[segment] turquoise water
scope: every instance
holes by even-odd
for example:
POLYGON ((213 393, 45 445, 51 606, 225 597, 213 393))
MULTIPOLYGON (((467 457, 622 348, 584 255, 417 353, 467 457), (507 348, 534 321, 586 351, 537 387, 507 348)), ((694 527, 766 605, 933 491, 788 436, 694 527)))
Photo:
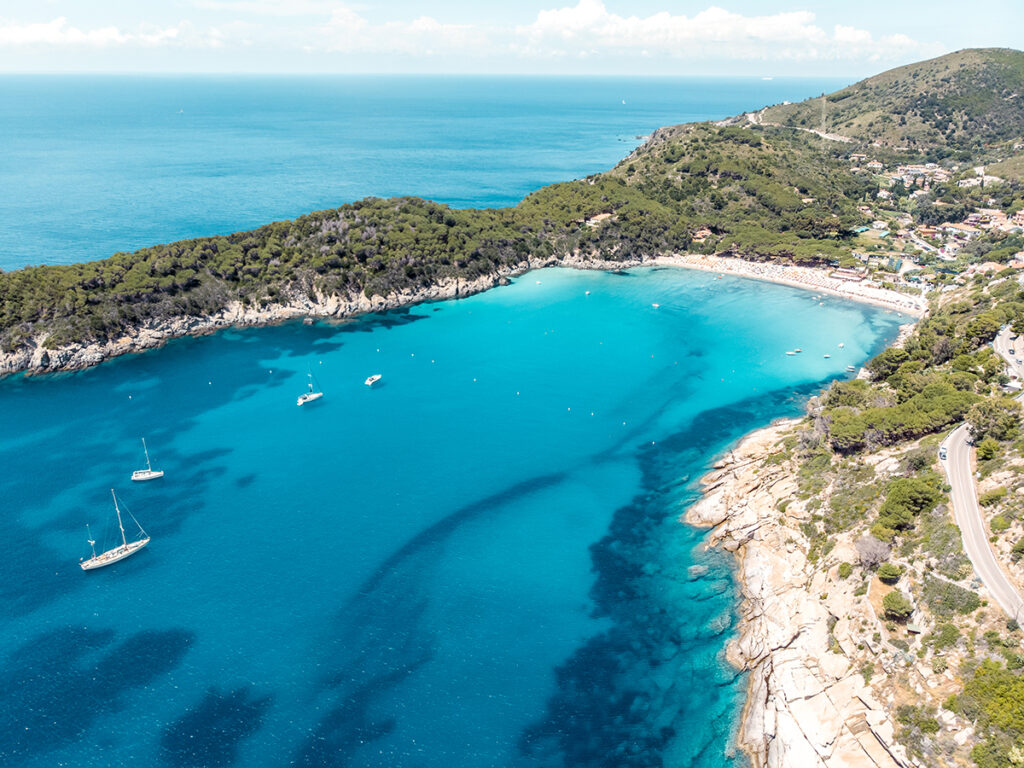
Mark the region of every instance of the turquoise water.
POLYGON ((702 533, 677 523, 712 455, 748 430, 799 410, 806 395, 870 355, 896 333, 896 315, 786 287, 681 270, 636 269, 624 274, 547 269, 469 299, 414 307, 345 324, 234 330, 110 362, 82 373, 0 381, 0 477, 4 491, 5 557, 0 562, 0 765, 25 767, 140 765, 199 766, 727 766, 736 764, 728 746, 744 683, 722 661, 737 598, 728 558, 700 551, 702 533), (84 574, 76 564, 88 553, 85 524, 110 537, 111 486, 152 536, 150 547, 111 568, 84 574), (164 479, 141 485, 128 480, 142 462, 141 435, 164 479), (327 395, 318 403, 296 408, 309 368, 327 395), (372 391, 361 382, 374 372, 385 377, 372 391))
POLYGON ((724 117, 784 100, 798 100, 845 86, 839 79, 673 78, 438 77, 182 77, 4 76, 0 78, 0 137, 0 269, 9 270, 30 264, 86 261, 178 239, 232 232, 373 196, 418 195, 463 208, 512 205, 540 186, 609 169, 659 126, 724 117))

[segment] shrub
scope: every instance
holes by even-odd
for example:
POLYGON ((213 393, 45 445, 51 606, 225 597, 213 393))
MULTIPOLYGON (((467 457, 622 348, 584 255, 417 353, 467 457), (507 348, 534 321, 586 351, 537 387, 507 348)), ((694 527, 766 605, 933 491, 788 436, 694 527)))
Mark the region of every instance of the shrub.
POLYGON ((962 636, 954 624, 946 622, 938 625, 933 632, 925 638, 925 642, 931 645, 937 651, 954 646, 962 636))
POLYGON ((989 436, 984 438, 977 446, 977 456, 979 460, 985 461, 995 458, 998 454, 1000 446, 998 441, 989 436))
POLYGON ((979 497, 979 503, 985 507, 991 506, 997 503, 1005 497, 1009 491, 1004 487, 998 487, 983 494, 979 497))
POLYGON ((839 563, 838 571, 838 575, 840 579, 845 579, 849 577, 852 573, 853 567, 850 563, 846 562, 839 563))
POLYGON ((913 606, 901 592, 895 590, 885 595, 883 599, 883 606, 886 617, 899 621, 907 619, 913 612, 913 606))
POLYGON ((1011 557, 1015 563, 1020 560, 1024 555, 1024 537, 1015 543, 1011 550, 1011 557))
POLYGON ((995 515, 990 521, 990 527, 993 532, 1002 532, 1006 530, 1010 527, 1010 522, 1004 515, 995 515))
POLYGON ((965 615, 971 613, 979 608, 981 604, 980 598, 976 593, 941 579, 933 577, 926 577, 924 582, 923 599, 937 616, 948 617, 956 613, 965 615))
POLYGON ((877 573, 881 581, 888 584, 894 584, 898 581, 902 574, 902 568, 896 565, 889 563, 883 563, 879 568, 877 573))
POLYGON ((916 477, 895 479, 890 485, 878 519, 878 524, 887 529, 895 531, 904 530, 912 526, 917 516, 924 512, 930 512, 937 504, 942 495, 933 485, 916 477))
POLYGON ((890 347, 885 350, 866 364, 866 368, 871 372, 872 376, 875 380, 879 380, 886 379, 898 370, 901 365, 909 360, 909 354, 903 349, 894 347, 890 347))

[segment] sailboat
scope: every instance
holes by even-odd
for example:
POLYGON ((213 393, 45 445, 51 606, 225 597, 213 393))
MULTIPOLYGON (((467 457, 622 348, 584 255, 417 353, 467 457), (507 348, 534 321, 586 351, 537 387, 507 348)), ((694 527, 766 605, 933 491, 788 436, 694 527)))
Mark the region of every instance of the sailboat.
POLYGON ((309 379, 308 386, 308 391, 300 395, 297 399, 297 405, 300 406, 323 397, 323 392, 319 392, 315 391, 311 371, 307 374, 309 379))
POLYGON ((126 536, 120 510, 113 489, 111 489, 116 514, 122 538, 122 544, 97 555, 95 549, 95 541, 91 536, 91 530, 87 524, 89 535, 89 543, 92 548, 92 557, 87 560, 80 561, 80 565, 83 570, 92 570, 112 564, 128 557, 147 545, 151 539, 129 511, 129 515, 139 528, 142 537, 130 543, 126 541, 126 536))
POLYGON ((148 450, 144 438, 142 438, 143 445, 146 458, 146 469, 134 470, 130 479, 137 482, 146 481, 163 477, 164 473, 162 470, 153 470, 150 461, 148 454, 148 450))

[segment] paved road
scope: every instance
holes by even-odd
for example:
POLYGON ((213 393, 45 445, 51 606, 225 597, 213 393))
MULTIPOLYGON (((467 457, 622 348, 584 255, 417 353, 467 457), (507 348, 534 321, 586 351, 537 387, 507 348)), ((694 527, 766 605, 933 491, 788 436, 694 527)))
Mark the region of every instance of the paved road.
MULTIPOLYGON (((942 443, 947 453, 947 458, 940 461, 950 482, 955 521, 960 528, 965 550, 976 572, 996 601, 1010 617, 1024 622, 1024 599, 999 566, 988 540, 988 535, 977 499, 976 486, 971 464, 971 448, 967 441, 969 437, 968 426, 965 422, 955 429, 942 443)), ((1011 372, 1020 376, 1024 368, 1016 364, 1016 356, 1010 356, 1008 352, 1010 346, 1024 344, 1024 338, 1011 342, 1005 329, 996 339, 995 349, 1006 359, 1011 372)))
POLYGON ((1014 339, 1008 325, 1000 331, 993 343, 995 350, 1006 361, 1009 375, 1018 379, 1024 379, 1024 364, 1017 361, 1024 361, 1024 337, 1014 339), (1010 349, 1014 350, 1011 355, 1010 349))

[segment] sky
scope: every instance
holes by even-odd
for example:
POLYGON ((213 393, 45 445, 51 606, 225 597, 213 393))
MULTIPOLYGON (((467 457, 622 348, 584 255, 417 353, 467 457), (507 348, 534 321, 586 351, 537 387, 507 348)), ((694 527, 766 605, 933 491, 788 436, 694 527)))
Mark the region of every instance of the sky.
POLYGON ((0 72, 324 74, 406 73, 597 75, 865 76, 898 65, 969 47, 1020 47, 1024 25, 1024 1, 996 0, 974 6, 943 0, 869 0, 825 2, 724 0, 717 4, 679 0, 522 0, 512 3, 461 0, 350 2, 327 0, 0 0, 0 72))

